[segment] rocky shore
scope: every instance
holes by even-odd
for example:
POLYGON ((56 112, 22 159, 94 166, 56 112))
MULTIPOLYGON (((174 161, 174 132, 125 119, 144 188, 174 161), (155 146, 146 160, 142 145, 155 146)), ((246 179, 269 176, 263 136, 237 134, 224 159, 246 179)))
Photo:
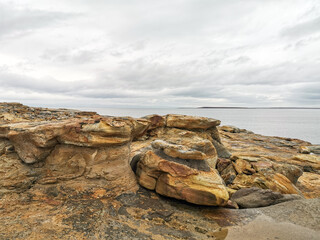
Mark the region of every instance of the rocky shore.
POLYGON ((164 116, 152 115, 141 118, 100 116, 96 113, 64 109, 31 108, 18 103, 0 103, 0 239, 320 239, 320 147, 298 139, 261 136, 250 131, 231 126, 220 126, 220 121, 215 119, 171 114, 164 116))

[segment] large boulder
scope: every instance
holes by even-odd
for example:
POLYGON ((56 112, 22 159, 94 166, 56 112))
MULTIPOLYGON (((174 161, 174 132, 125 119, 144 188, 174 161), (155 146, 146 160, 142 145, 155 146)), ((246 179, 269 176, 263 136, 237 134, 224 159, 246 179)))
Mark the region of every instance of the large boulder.
MULTIPOLYGON (((201 205, 220 206, 226 205, 229 198, 228 192, 223 181, 216 170, 210 167, 210 161, 206 161, 206 153, 199 150, 194 151, 187 146, 181 145, 177 145, 163 141, 154 141, 152 145, 154 149, 141 154, 138 162, 136 171, 138 182, 147 189, 153 190, 162 195, 184 200, 188 202, 201 205), (195 159, 191 158, 195 155, 195 159)), ((210 147, 214 149, 212 145, 210 147)))

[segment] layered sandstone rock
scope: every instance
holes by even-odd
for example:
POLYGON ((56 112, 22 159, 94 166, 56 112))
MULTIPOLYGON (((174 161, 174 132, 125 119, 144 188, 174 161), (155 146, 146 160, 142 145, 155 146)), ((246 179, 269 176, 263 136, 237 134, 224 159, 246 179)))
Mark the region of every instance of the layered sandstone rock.
POLYGON ((219 209, 196 206, 160 197, 155 193, 197 204, 236 207, 236 201, 242 207, 255 207, 264 206, 303 196, 307 198, 320 198, 319 155, 302 153, 299 149, 312 145, 302 140, 262 136, 237 127, 218 128, 220 121, 213 119, 180 115, 151 115, 140 119, 99 116, 95 113, 72 110, 32 108, 18 104, 1 103, 0 109, 0 238, 9 239, 74 239, 100 239, 109 238, 122 239, 126 238, 139 239, 201 239, 221 237, 221 233, 215 231, 222 228, 216 223, 238 224, 246 218, 233 215, 239 211, 235 210, 220 213, 219 209), (136 180, 144 187, 137 190, 139 186, 136 180), (136 177, 132 169, 137 173, 136 177), (252 191, 252 187, 258 188, 252 191))
MULTIPOLYGON (((218 205, 222 206, 226 204, 229 198, 228 193, 223 181, 216 170, 210 167, 211 160, 207 161, 205 160, 209 158, 206 153, 198 150, 192 150, 182 145, 177 145, 157 140, 152 143, 154 150, 149 150, 140 156, 140 159, 136 170, 139 184, 162 195, 184 200, 193 203, 203 205, 218 205)), ((212 149, 205 149, 210 153, 215 153, 213 145, 209 146, 212 149)))
MULTIPOLYGON (((232 156, 224 145, 217 127, 221 122, 215 119, 171 114, 165 116, 153 115, 147 116, 142 119, 107 117, 102 117, 94 113, 74 111, 31 108, 18 104, 2 104, 0 132, 1 143, 0 152, 3 156, 3 170, 15 165, 15 172, 8 170, 2 179, 2 185, 6 190, 15 188, 10 186, 19 186, 23 189, 34 184, 61 184, 65 183, 79 185, 83 181, 85 185, 102 187, 106 185, 123 190, 129 189, 133 190, 137 187, 135 178, 129 166, 131 159, 137 155, 131 163, 134 170, 138 172, 138 180, 141 185, 165 195, 195 203, 210 205, 224 205, 228 199, 225 184, 231 189, 237 190, 242 188, 257 187, 288 194, 301 194, 300 190, 295 186, 304 170, 318 171, 319 165, 318 156, 285 152, 276 157, 266 150, 259 153, 259 144, 252 148, 248 144, 261 136, 251 133, 249 141, 247 131, 230 126, 220 128, 224 140, 227 145, 234 139, 239 143, 239 136, 244 137, 240 152, 234 143, 228 148, 234 152, 232 156), (168 169, 164 171, 160 166, 174 166, 187 172, 173 176, 168 169), (146 156, 157 160, 158 166, 150 166, 146 156), (215 195, 216 201, 205 195, 206 193, 215 195), (8 184, 6 179, 11 179, 12 183, 8 184), (178 190, 179 194, 175 193, 172 189, 178 190)), ((292 141, 280 139, 273 144, 283 151, 284 147, 292 148, 292 141)), ((296 143, 296 149, 305 145, 296 143)))
POLYGON ((21 191, 36 185, 61 184, 85 190, 98 188, 114 190, 114 195, 117 195, 124 191, 135 191, 137 188, 135 177, 129 165, 130 149, 130 144, 133 138, 143 133, 148 128, 148 121, 129 118, 118 118, 95 116, 87 116, 58 121, 25 121, 17 123, 7 123, 0 125, 0 137, 1 169, 5 170, 5 174, 0 177, 2 192, 13 191, 21 191), (7 154, 10 148, 15 149, 12 154, 7 154))

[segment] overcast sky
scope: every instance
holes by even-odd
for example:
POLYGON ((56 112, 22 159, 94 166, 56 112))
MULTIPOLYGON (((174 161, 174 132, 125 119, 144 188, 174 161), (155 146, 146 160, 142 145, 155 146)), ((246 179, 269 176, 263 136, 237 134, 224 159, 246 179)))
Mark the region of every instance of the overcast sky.
POLYGON ((128 0, 0 0, 0 101, 16 101, 35 106, 68 107, 187 107, 210 106, 291 106, 320 107, 320 0, 128 0))

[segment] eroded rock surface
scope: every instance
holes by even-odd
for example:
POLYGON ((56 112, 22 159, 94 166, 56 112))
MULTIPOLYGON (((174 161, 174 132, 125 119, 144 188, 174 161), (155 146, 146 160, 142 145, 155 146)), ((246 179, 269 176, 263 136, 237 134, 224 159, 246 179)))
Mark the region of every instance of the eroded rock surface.
MULTIPOLYGON (((180 115, 168 115, 164 116, 152 115, 139 119, 100 116, 92 112, 81 112, 76 110, 32 108, 19 104, 0 103, 0 239, 180 239, 224 239, 229 232, 224 227, 247 223, 260 214, 255 210, 245 211, 199 206, 236 206, 229 201, 236 198, 237 193, 256 186, 257 190, 251 194, 252 203, 250 207, 264 206, 277 203, 282 199, 304 198, 320 198, 319 174, 320 168, 319 155, 302 153, 300 149, 312 145, 302 140, 262 136, 243 129, 229 126, 219 129, 220 120, 180 115), (266 203, 264 196, 269 195, 279 199, 266 203)), ((309 219, 313 226, 319 226, 318 219, 309 219)), ((247 207, 238 203, 242 207, 247 207)))

